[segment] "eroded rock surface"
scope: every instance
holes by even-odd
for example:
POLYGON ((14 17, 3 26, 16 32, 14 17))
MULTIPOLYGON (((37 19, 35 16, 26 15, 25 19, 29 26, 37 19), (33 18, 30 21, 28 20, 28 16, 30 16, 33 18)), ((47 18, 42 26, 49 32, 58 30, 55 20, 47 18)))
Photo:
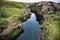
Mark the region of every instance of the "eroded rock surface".
MULTIPOLYGON (((24 22, 29 19, 31 14, 29 13, 31 13, 30 10, 31 9, 25 8, 25 12, 24 10, 23 13, 22 12, 21 15, 25 15, 21 17, 23 18, 19 17, 18 19, 16 15, 15 17, 8 20, 8 24, 9 24, 7 28, 3 30, 1 27, 2 30, 0 30, 1 31, 0 34, 0 40, 13 40, 11 39, 15 40, 16 40, 17 36, 19 36, 21 31, 23 31, 23 27, 22 28, 23 22, 24 22), (22 30, 17 33, 16 32, 16 36, 15 39, 12 39, 15 37, 11 38, 11 33, 14 32, 15 29, 19 29, 20 27, 22 30), (16 25, 15 21, 13 20, 17 20, 22 23, 19 23, 21 24, 16 25)), ((19 13, 18 13, 19 14, 21 14, 19 13)), ((17 14, 17 13, 16 13, 16 14, 17 14)))
POLYGON ((37 18, 37 21, 40 21, 40 24, 43 23, 41 21, 44 21, 44 15, 48 13, 49 14, 53 13, 58 12, 60 11, 60 3, 50 2, 52 1, 46 2, 48 1, 41 1, 43 2, 34 3, 29 5, 29 6, 31 10, 31 12, 35 13, 37 18))
MULTIPOLYGON (((42 35, 40 37, 41 40, 46 40, 47 39, 47 40, 53 40, 54 38, 51 36, 51 34, 54 36, 53 34, 55 30, 57 32, 54 28, 56 27, 52 25, 50 25, 51 29, 49 28, 49 26, 46 25, 49 25, 49 23, 52 24, 51 22, 53 22, 54 25, 55 25, 53 20, 56 20, 54 19, 56 15, 57 16, 57 15, 60 15, 60 3, 51 2, 51 1, 49 1, 47 2, 47 1, 42 1, 42 2, 34 3, 29 5, 30 9, 31 9, 31 12, 35 13, 36 16, 37 17, 37 21, 40 23, 40 26, 42 24, 42 27, 41 28, 42 30, 40 34, 42 35), (52 31, 49 32, 49 29, 51 30, 51 29, 53 29, 53 32, 52 31), (51 16, 51 15, 53 15, 51 16), (46 27, 47 26, 47 27, 46 27), (48 27, 48 28, 47 27, 48 27), (54 27, 54 28, 53 28, 54 27), (50 38, 49 38, 50 37, 50 38)), ((57 36, 55 36, 56 38, 55 40, 57 39, 57 40, 59 40, 59 37, 57 38, 57 36)), ((57 34, 54 34, 57 35, 57 34)), ((57 19, 57 18, 56 18, 57 19)), ((59 18, 58 18, 59 19, 59 18)))

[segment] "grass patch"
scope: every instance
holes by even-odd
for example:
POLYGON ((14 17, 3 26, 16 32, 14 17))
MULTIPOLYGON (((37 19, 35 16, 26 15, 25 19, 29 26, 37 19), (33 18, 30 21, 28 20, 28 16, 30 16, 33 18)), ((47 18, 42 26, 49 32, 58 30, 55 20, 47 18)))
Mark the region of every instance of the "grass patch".
MULTIPOLYGON (((19 23, 22 23, 20 21, 18 21, 19 16, 20 18, 23 18, 24 16, 23 12, 25 10, 25 6, 27 5, 25 3, 19 3, 19 2, 10 2, 10 1, 7 1, 5 2, 5 1, 3 2, 4 3, 4 5, 2 4, 4 6, 0 7, 0 8, 3 8, 2 11, 0 11, 0 12, 2 12, 3 14, 2 15, 4 14, 4 17, 0 17, 0 27, 5 27, 5 25, 7 25, 6 23, 6 21, 8 21, 9 23, 8 23, 8 26, 6 26, 7 28, 8 26, 12 25, 12 26, 17 26, 19 23), (7 17, 6 18, 4 18, 7 15, 7 17), (3 11, 3 10, 5 10, 3 11), (5 20, 7 20, 5 21, 5 20), (1 26, 1 25, 3 25, 1 26), (6 12, 6 13, 5 12, 6 12), (5 14, 4 13, 5 13, 5 14), (22 15, 21 14, 22 14, 22 15)), ((14 31, 11 33, 11 37, 13 37, 16 36, 18 33, 22 31, 22 28, 16 28, 16 29, 14 29, 14 31)), ((1 15, 1 14, 0 14, 1 15)))
POLYGON ((48 32, 46 39, 47 40, 60 40, 60 15, 54 13, 53 14, 49 14, 45 15, 48 17, 49 16, 50 17, 48 21, 46 22, 44 27, 47 28, 48 32), (57 16, 58 16, 58 17, 57 18, 57 16))
POLYGON ((15 13, 22 12, 23 9, 15 8, 5 8, 7 13, 8 13, 9 17, 10 16, 17 14, 15 13))
POLYGON ((11 34, 11 36, 12 38, 16 36, 17 34, 18 36, 18 32, 19 33, 24 29, 20 28, 18 28, 14 29, 14 30, 11 34))
POLYGON ((0 22, 0 29, 2 27, 3 28, 7 28, 8 26, 8 21, 6 20, 1 19, 0 22))

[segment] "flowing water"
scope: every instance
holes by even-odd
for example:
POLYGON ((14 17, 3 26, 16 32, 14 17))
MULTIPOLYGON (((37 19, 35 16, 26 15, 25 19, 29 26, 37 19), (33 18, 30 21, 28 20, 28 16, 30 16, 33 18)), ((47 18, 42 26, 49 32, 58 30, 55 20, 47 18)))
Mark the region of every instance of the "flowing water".
POLYGON ((40 26, 38 22, 36 21, 36 17, 34 13, 31 13, 31 18, 30 18, 25 22, 24 22, 23 26, 24 32, 16 39, 19 40, 40 40, 40 26))

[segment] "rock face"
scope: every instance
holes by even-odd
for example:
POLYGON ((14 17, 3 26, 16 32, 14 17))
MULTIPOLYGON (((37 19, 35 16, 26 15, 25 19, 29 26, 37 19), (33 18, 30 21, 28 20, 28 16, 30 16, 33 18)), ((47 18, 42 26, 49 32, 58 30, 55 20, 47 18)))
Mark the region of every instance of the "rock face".
POLYGON ((15 18, 16 17, 12 18, 13 19, 8 21, 9 25, 6 29, 2 28, 0 28, 0 40, 16 40, 16 39, 23 31, 23 26, 22 26, 24 22, 30 18, 31 14, 30 15, 31 12, 29 8, 25 8, 25 11, 22 12, 24 13, 20 14, 24 16, 22 17, 23 18, 19 17, 15 19, 15 18), (15 29, 19 29, 19 30, 14 37, 10 37, 12 36, 11 33, 14 32, 15 29), (17 25, 14 23, 14 19, 20 21, 18 22, 22 22, 17 25), (21 32, 20 30, 21 28, 21 32), (10 24, 11 24, 11 25, 10 26, 10 24))
POLYGON ((31 12, 35 13, 37 18, 38 19, 36 20, 41 22, 39 23, 43 23, 41 21, 45 21, 44 20, 44 16, 43 15, 47 14, 45 13, 51 14, 49 13, 54 13, 58 11, 60 11, 60 3, 57 3, 49 1, 48 2, 46 1, 42 1, 42 2, 30 4, 29 6, 31 10, 31 12))
POLYGON ((45 1, 41 1, 43 2, 35 3, 30 5, 31 11, 36 13, 37 10, 38 12, 37 13, 47 12, 48 13, 56 12, 56 11, 60 10, 60 3, 56 3, 52 2, 48 1, 50 2, 45 1))
POLYGON ((22 21, 20 22, 25 22, 26 20, 30 18, 31 14, 31 12, 29 8, 28 9, 28 5, 25 9, 24 13, 20 14, 25 16, 21 17, 23 18, 18 18, 18 20, 22 21))
MULTIPOLYGON (((48 3, 47 1, 43 1, 38 3, 34 3, 29 5, 31 12, 35 13, 36 16, 37 17, 37 20, 40 24, 43 24, 41 25, 42 27, 41 27, 42 30, 41 33, 40 33, 41 35, 40 36, 42 36, 40 37, 41 40, 60 40, 60 38, 59 38, 60 36, 58 37, 57 36, 54 36, 54 30, 56 32, 55 35, 58 35, 58 34, 56 34, 57 33, 56 29, 54 29, 55 27, 56 26, 57 29, 57 26, 56 25, 57 23, 56 23, 56 19, 60 21, 60 19, 59 18, 60 17, 60 3, 51 2, 49 1, 48 3), (53 36, 56 37, 56 39, 53 38, 53 36), (59 17, 57 15, 59 15, 59 17), (55 17, 57 18, 55 19, 55 17), (55 25, 53 26, 53 24, 55 25), (49 30, 51 31, 49 32, 49 30), (51 29, 53 29, 51 30, 51 29), (50 34, 52 34, 50 35, 50 34), (55 23, 54 23, 55 22, 55 23), (51 24, 52 24, 52 25, 51 24), (54 27, 54 28, 53 27, 54 27), (53 30, 53 31, 52 31, 53 30)), ((60 22, 59 23, 60 23, 60 22)), ((60 26, 60 25, 59 26, 60 26)), ((59 32, 58 32, 59 33, 59 32)))

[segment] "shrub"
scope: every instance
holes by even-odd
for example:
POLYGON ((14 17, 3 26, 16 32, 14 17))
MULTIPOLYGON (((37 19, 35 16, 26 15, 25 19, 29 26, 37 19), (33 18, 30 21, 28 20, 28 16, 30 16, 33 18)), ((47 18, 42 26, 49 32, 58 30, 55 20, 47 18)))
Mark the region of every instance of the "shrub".
POLYGON ((0 8, 0 19, 1 17, 4 18, 8 17, 8 16, 4 8, 0 8))

